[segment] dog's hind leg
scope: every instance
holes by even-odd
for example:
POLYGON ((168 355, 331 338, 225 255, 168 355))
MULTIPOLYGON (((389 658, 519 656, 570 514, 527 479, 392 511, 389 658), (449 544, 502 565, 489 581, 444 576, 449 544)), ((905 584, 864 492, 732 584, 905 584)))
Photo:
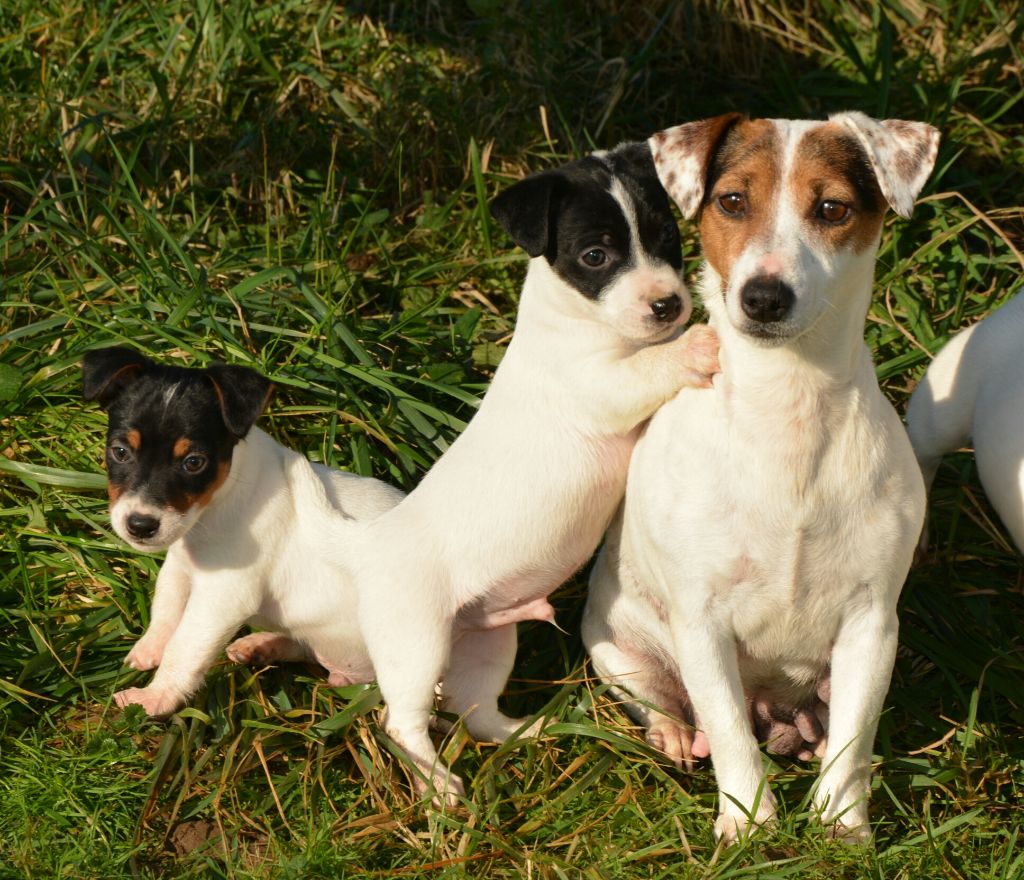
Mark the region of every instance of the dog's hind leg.
POLYGON ((641 651, 617 645, 611 638, 599 638, 587 643, 594 668, 603 681, 610 685, 609 693, 620 701, 628 714, 645 728, 647 742, 671 760, 677 768, 692 770, 697 759, 708 756, 706 738, 692 725, 693 714, 681 682, 655 659, 641 651))
MULTIPOLYGON (((457 636, 441 689, 444 710, 462 717, 468 730, 474 738, 481 741, 504 742, 526 724, 525 719, 510 718, 498 709, 498 698, 504 689, 514 662, 517 644, 516 625, 511 623, 492 629, 466 631, 457 636)), ((527 737, 539 735, 541 725, 539 721, 522 731, 521 736, 527 737)))

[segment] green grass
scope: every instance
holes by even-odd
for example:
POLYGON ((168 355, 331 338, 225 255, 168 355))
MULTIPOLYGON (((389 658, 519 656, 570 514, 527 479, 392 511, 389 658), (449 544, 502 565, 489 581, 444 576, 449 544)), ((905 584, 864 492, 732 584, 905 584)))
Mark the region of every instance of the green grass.
MULTIPOLYGON (((553 597, 561 627, 525 626, 507 703, 518 713, 546 712, 557 722, 545 741, 479 747, 456 730, 442 748, 472 785, 465 808, 442 815, 411 799, 400 759, 376 724, 379 702, 374 688, 330 689, 305 667, 252 672, 222 662, 189 708, 162 724, 111 707, 112 691, 142 677, 120 663, 144 627, 158 560, 129 552, 108 529, 101 467, 104 416, 80 400, 79 359, 88 348, 124 341, 156 356, 247 363, 272 376, 280 390, 263 426, 308 456, 410 488, 470 418, 512 329, 523 258, 488 220, 485 201, 519 175, 682 121, 737 108, 772 116, 817 116, 843 108, 931 121, 945 134, 937 167, 913 220, 887 223, 867 334, 884 388, 898 408, 943 340, 1020 290, 1024 236, 1024 18, 1015 5, 987 0, 820 4, 732 2, 440 3, 207 2, 95 3, 11 0, 0 9, 0 716, 0 877, 286 877, 689 878, 1012 878, 1024 876, 1021 803, 1024 784, 1024 569, 982 495, 969 454, 948 459, 931 502, 933 549, 911 576, 902 599, 902 646, 875 750, 874 849, 855 851, 829 843, 807 818, 813 768, 784 764, 772 767, 783 810, 778 828, 730 851, 716 851, 711 832, 715 785, 707 770, 685 778, 659 761, 588 673, 577 632, 585 580, 572 581, 553 597)), ((683 237, 691 270, 698 246, 689 226, 683 237)))

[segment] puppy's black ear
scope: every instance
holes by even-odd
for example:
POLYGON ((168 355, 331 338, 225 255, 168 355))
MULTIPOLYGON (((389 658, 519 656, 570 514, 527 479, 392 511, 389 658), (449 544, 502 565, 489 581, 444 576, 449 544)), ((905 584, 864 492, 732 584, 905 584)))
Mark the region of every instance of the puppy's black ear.
POLYGON ((86 401, 98 401, 102 407, 107 408, 119 394, 135 380, 142 371, 153 365, 152 361, 135 351, 126 347, 116 346, 87 352, 82 360, 83 378, 83 396, 86 401))
POLYGON ((553 196, 563 178, 556 170, 531 175, 498 194, 490 205, 491 214, 516 244, 523 248, 531 258, 542 255, 548 247, 553 196))
POLYGON ((620 144, 606 154, 606 158, 611 161, 616 169, 625 168, 637 176, 651 175, 656 176, 656 171, 653 158, 649 144, 645 142, 625 142, 620 144))
POLYGON ((273 384, 258 372, 247 367, 217 363, 210 366, 206 371, 218 397, 225 426, 237 438, 241 439, 246 435, 269 401, 273 390, 273 384))

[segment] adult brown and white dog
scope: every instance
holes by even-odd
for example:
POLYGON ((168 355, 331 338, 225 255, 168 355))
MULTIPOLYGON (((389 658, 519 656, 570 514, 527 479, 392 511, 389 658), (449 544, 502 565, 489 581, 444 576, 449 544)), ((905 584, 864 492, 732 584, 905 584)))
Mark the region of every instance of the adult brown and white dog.
POLYGON ((655 415, 632 457, 624 505, 591 577, 583 634, 599 675, 631 695, 653 741, 680 760, 692 757, 693 730, 680 720, 693 713, 711 754, 720 793, 716 834, 730 840, 773 818, 776 809, 747 712, 750 693, 797 710, 811 706, 831 670, 829 731, 813 803, 823 822, 839 837, 863 838, 868 832, 867 806, 872 742, 892 671, 897 642, 897 602, 924 518, 925 490, 905 430, 878 386, 863 332, 886 204, 906 218, 937 156, 938 132, 922 122, 875 119, 851 111, 820 120, 752 120, 733 114, 686 124, 656 134, 649 140, 660 178, 687 218, 699 215, 703 254, 701 295, 719 339, 722 369, 709 392, 684 389, 655 415))

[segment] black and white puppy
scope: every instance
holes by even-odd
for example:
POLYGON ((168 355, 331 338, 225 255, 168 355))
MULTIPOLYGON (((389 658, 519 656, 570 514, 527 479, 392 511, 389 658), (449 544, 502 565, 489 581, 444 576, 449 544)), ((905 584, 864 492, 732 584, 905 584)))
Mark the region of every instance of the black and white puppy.
POLYGON ((324 509, 346 518, 367 520, 393 507, 403 497, 400 491, 381 482, 310 463, 253 426, 269 399, 272 383, 250 368, 220 364, 197 370, 159 364, 127 348, 113 347, 87 353, 83 362, 84 397, 109 409, 106 456, 112 527, 131 547, 146 552, 168 551, 157 580, 149 627, 124 661, 140 671, 159 667, 150 685, 116 693, 117 705, 140 704, 151 716, 174 712, 201 684, 206 671, 244 623, 274 629, 239 638, 227 650, 236 662, 315 659, 329 671, 331 685, 371 681, 374 674, 355 619, 355 589, 338 571, 323 547, 323 531, 332 524, 324 509))
POLYGON ((522 293, 514 336, 476 416, 405 501, 368 525, 346 523, 335 529, 343 563, 354 560, 361 628, 388 708, 387 729, 424 775, 417 786, 451 802, 462 783, 440 764, 427 729, 438 680, 445 710, 464 717, 468 730, 479 739, 501 742, 524 724, 501 713, 497 704, 516 655, 516 622, 554 618, 547 596, 590 558, 622 497, 629 456, 645 420, 683 385, 705 386, 717 368, 717 338, 704 326, 680 333, 692 307, 681 277, 680 239, 667 196, 659 184, 648 146, 631 144, 529 177, 501 193, 491 205, 496 220, 531 257, 522 293))

